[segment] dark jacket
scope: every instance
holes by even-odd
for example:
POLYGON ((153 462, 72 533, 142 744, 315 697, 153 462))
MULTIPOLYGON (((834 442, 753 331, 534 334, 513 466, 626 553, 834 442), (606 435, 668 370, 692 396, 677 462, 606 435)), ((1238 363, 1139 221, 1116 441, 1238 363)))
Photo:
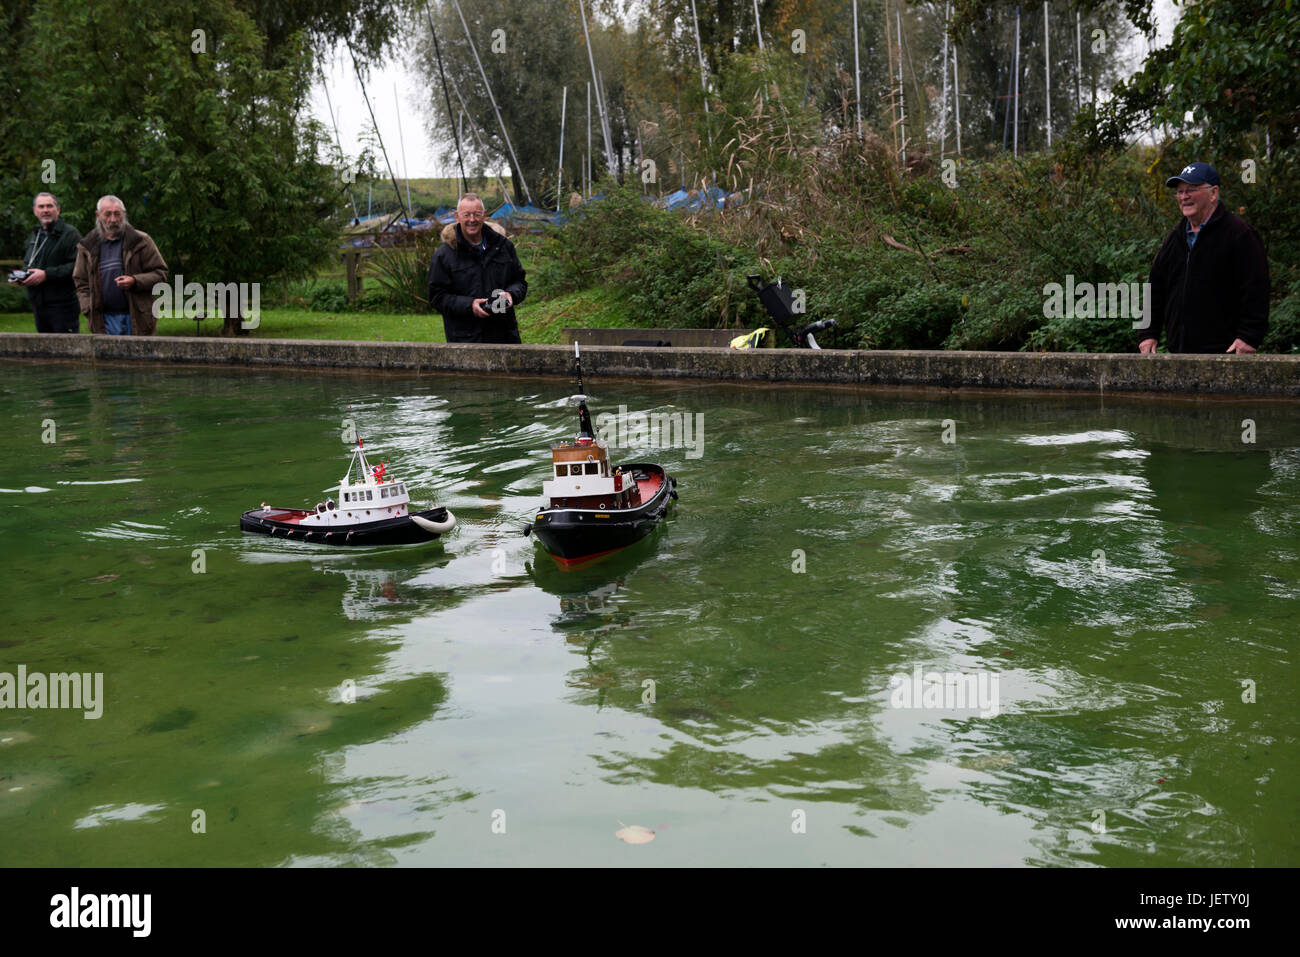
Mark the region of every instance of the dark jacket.
MULTIPOLYGON (((133 275, 136 281, 128 293, 132 335, 153 335, 158 323, 152 309, 155 298, 152 291, 155 284, 167 282, 168 268, 152 238, 128 224, 123 227, 122 243, 123 275, 133 275)), ((102 235, 96 227, 78 243, 77 260, 73 275, 81 311, 89 318, 91 333, 104 334, 106 330, 99 273, 99 257, 102 235)))
POLYGON ((1182 218, 1165 239, 1150 271, 1152 328, 1138 332, 1140 341, 1158 336, 1163 325, 1168 351, 1182 353, 1225 353, 1237 337, 1258 349, 1267 332, 1270 290, 1268 264, 1262 241, 1257 231, 1238 216, 1229 212, 1221 201, 1199 232, 1194 246, 1189 250, 1186 241, 1186 220, 1182 218))
POLYGON ((500 313, 494 313, 491 300, 483 306, 490 315, 484 320, 472 314, 473 299, 489 298, 497 288, 509 292, 515 304, 522 303, 527 293, 526 275, 513 246, 502 227, 489 220, 484 223, 483 237, 487 248, 481 251, 466 242, 458 224, 450 224, 440 233, 443 243, 433 254, 428 275, 428 297, 432 308, 442 313, 447 342, 521 343, 513 305, 500 313))
POLYGON ((81 237, 79 231, 60 218, 54 221, 47 236, 39 225, 26 241, 23 258, 28 268, 39 268, 46 271, 46 279, 40 285, 24 287, 30 303, 35 310, 45 306, 75 303, 77 298, 73 280, 73 272, 77 254, 77 244, 81 237))

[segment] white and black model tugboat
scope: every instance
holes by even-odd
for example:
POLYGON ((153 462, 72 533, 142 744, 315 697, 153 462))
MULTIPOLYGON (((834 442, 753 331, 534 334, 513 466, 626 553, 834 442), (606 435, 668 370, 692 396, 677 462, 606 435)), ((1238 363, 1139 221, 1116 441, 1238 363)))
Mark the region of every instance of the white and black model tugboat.
POLYGON ((359 437, 346 471, 336 490, 338 497, 317 504, 313 510, 272 507, 263 502, 261 508, 244 512, 240 521, 241 530, 301 541, 340 546, 397 545, 430 542, 451 530, 457 524, 454 516, 445 506, 412 512, 406 483, 386 475, 387 463, 371 467, 363 451, 363 440, 359 437))
POLYGON ((533 522, 524 528, 525 535, 533 533, 561 567, 575 566, 625 548, 647 536, 665 514, 671 500, 677 499, 676 482, 659 464, 629 463, 612 468, 605 444, 594 433, 584 390, 578 347, 575 342, 578 392, 572 399, 578 408, 579 432, 575 440, 552 446, 552 477, 543 482, 544 502, 533 522))

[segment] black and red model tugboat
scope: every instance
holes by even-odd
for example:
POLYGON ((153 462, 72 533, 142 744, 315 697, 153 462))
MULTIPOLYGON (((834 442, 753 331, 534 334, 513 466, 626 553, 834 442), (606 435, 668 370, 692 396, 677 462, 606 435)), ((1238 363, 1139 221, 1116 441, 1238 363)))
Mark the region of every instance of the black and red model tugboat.
POLYGON ((586 403, 578 347, 575 342, 578 392, 572 399, 578 408, 579 432, 575 440, 552 446, 552 477, 543 482, 544 502, 533 522, 524 528, 525 535, 533 533, 562 568, 583 564, 626 547, 647 536, 665 514, 671 500, 677 499, 676 482, 659 464, 631 463, 612 468, 605 443, 595 435, 586 403))
POLYGON ((387 476, 387 462, 372 467, 365 457, 362 439, 358 439, 346 472, 337 488, 338 498, 319 503, 312 510, 273 507, 263 503, 261 508, 244 512, 240 521, 241 530, 301 541, 340 546, 397 545, 430 542, 451 530, 457 524, 454 516, 445 506, 412 512, 406 482, 387 476))

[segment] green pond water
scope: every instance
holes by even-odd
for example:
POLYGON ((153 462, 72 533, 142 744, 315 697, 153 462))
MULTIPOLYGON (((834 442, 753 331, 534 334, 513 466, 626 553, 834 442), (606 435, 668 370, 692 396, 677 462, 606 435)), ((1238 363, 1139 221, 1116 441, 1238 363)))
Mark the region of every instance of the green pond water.
POLYGON ((1 363, 6 428, 0 436, 0 578, 6 585, 0 673, 103 673, 102 711, 0 708, 0 865, 844 865, 1215 866, 1300 864, 1295 650, 1300 601, 1300 404, 1164 403, 1094 398, 961 397, 589 380, 593 411, 702 414, 703 447, 615 449, 614 459, 661 461, 679 480, 680 500, 651 539, 588 569, 563 574, 521 529, 535 512, 552 442, 573 434, 561 379, 330 376, 1 363), (459 527, 436 545, 361 551, 295 544, 239 532, 239 512, 263 503, 311 507, 344 472, 343 419, 354 418, 376 462, 458 515, 459 527), (634 847, 614 835, 626 824, 654 830, 653 842, 634 847))

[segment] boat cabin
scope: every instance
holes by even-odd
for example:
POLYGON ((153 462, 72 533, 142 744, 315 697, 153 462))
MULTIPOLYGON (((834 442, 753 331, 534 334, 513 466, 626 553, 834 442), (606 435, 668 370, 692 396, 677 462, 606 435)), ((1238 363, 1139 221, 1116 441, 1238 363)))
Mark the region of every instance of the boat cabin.
POLYGON ((332 498, 317 504, 313 511, 304 511, 291 517, 277 516, 278 520, 295 522, 300 525, 326 528, 343 527, 407 516, 409 512, 410 496, 405 482, 386 477, 386 463, 371 467, 359 443, 354 450, 347 469, 337 488, 337 500, 332 498))
POLYGON ((640 493, 637 482, 620 470, 612 470, 606 447, 594 438, 582 436, 573 441, 552 445, 553 477, 543 482, 543 495, 549 499, 552 507, 584 508, 601 510, 634 507, 640 504, 640 493))

